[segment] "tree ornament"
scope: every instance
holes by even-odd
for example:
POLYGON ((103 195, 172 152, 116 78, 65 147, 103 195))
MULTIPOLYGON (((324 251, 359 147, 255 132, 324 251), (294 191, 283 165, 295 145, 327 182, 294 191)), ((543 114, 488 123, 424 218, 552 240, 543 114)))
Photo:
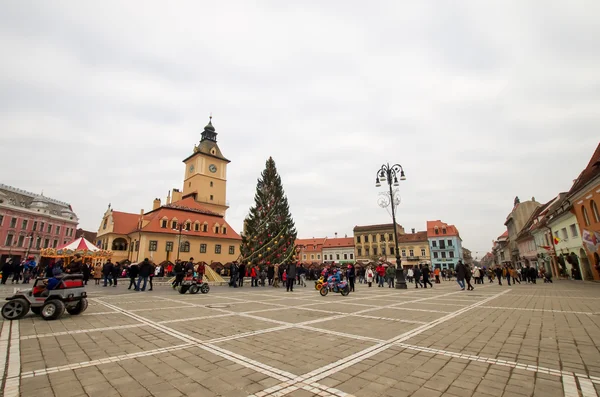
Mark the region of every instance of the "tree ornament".
POLYGON ((272 249, 269 247, 267 247, 267 251, 270 251, 272 249))
POLYGON ((258 257, 261 258, 262 258, 262 254, 258 254, 258 257))

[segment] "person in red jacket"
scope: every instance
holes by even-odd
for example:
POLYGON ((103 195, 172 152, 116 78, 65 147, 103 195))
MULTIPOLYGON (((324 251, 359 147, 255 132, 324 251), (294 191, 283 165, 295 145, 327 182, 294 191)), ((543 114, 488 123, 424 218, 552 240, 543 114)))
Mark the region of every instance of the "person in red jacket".
POLYGON ((257 275, 258 277, 256 266, 252 266, 250 271, 251 283, 251 287, 258 287, 258 280, 257 275))
POLYGON ((385 267, 381 263, 377 266, 376 271, 376 272, 378 276, 378 287, 384 287, 385 275, 385 267))

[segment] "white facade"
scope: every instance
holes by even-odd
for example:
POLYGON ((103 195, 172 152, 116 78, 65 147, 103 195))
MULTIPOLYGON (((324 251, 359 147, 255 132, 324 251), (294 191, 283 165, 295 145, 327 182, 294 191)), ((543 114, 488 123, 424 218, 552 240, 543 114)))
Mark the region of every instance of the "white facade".
POLYGON ((322 251, 323 255, 323 261, 326 262, 344 263, 345 262, 355 262, 354 253, 354 249, 353 245, 348 247, 324 247, 322 251))
MULTIPOLYGON (((578 257, 578 262, 581 263, 580 253, 583 247, 580 230, 576 216, 572 212, 568 211, 552 219, 548 222, 552 232, 552 237, 558 237, 559 241, 555 246, 557 256, 573 254, 578 257)), ((583 280, 590 279, 591 275, 586 275, 580 265, 579 270, 583 280)), ((569 277, 571 276, 572 265, 565 260, 565 263, 569 277)))

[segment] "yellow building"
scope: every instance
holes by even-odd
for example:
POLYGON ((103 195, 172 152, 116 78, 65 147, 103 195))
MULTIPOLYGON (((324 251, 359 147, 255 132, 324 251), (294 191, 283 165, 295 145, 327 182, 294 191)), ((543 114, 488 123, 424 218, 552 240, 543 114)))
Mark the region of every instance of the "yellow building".
POLYGON ((195 262, 203 261, 208 263, 219 262, 223 264, 239 259, 241 238, 224 219, 228 207, 226 199, 227 166, 230 161, 223 156, 217 144, 216 133, 211 120, 202 133, 200 144, 194 147, 194 153, 184 160, 185 170, 183 191, 174 188, 163 206, 160 199, 154 199, 152 211, 137 214, 114 211, 110 206, 104 215, 97 233, 97 246, 114 251, 113 261, 129 260, 135 262, 148 258, 157 263, 179 259, 188 260, 193 257, 195 262))
POLYGON ((430 263, 430 256, 429 243, 427 235, 427 231, 422 231, 416 232, 413 228, 411 233, 400 235, 398 240, 400 255, 403 267, 414 266, 415 264, 426 263, 430 263))
MULTIPOLYGON (((353 230, 354 234, 355 252, 355 257, 358 262, 365 262, 376 261, 380 258, 387 260, 395 258, 395 251, 394 228, 393 223, 387 224, 360 226, 355 226, 353 230)), ((404 228, 396 224, 398 236, 404 234, 404 228)))

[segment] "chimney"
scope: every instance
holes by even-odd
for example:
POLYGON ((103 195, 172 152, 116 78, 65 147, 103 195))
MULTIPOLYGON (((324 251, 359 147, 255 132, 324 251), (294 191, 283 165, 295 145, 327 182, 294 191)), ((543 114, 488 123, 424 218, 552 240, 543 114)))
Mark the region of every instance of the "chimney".
POLYGON ((171 193, 172 192, 168 191, 167 199, 166 200, 166 204, 171 204, 171 193))
POLYGON ((337 232, 333 233, 335 234, 335 238, 337 238, 338 237, 338 233, 337 232))
POLYGON ((172 189, 172 203, 174 203, 181 200, 182 198, 182 194, 179 189, 174 189, 176 188, 172 189))
POLYGON ((415 234, 415 228, 413 228, 411 229, 413 234, 415 234))
POLYGON ((161 204, 161 200, 159 198, 155 198, 153 202, 153 210, 155 210, 159 208, 160 208, 161 204))

